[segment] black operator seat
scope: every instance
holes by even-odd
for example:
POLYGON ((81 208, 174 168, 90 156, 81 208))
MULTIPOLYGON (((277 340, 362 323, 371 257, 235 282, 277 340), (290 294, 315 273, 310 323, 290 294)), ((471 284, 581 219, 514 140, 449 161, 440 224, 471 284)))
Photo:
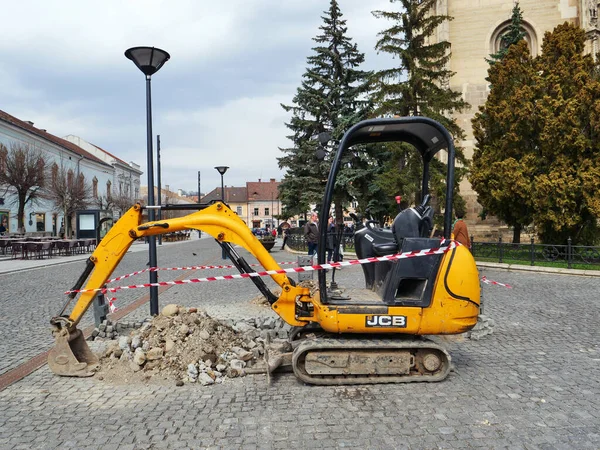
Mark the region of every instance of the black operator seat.
POLYGON ((427 205, 431 197, 428 193, 420 205, 412 208, 407 208, 399 213, 394 220, 392 227, 392 232, 398 248, 402 248, 402 242, 404 238, 408 238, 429 237, 433 226, 433 209, 427 205))

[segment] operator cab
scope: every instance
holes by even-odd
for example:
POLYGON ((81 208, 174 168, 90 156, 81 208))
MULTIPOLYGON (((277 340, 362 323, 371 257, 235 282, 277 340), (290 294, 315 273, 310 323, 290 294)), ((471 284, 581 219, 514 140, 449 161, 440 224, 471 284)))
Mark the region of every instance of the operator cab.
MULTIPOLYGON (((411 144, 420 153, 423 162, 422 199, 419 205, 402 210, 394 219, 391 230, 382 228, 372 220, 363 224, 357 216, 353 215, 356 225, 354 240, 358 259, 383 256, 440 247, 441 240, 430 238, 433 226, 433 209, 429 204, 429 165, 436 153, 445 148, 448 152, 447 186, 443 237, 450 238, 452 218, 452 188, 454 184, 454 148, 451 136, 440 123, 424 117, 404 117, 402 118, 378 119, 363 121, 348 130, 341 141, 329 175, 320 218, 321 223, 327 223, 323 213, 330 210, 335 182, 343 152, 353 145, 380 142, 405 142, 411 144)), ((325 272, 319 271, 319 283, 322 302, 332 305, 381 304, 397 306, 428 306, 437 273, 442 259, 441 254, 424 257, 394 260, 361 265, 365 279, 365 290, 374 295, 363 292, 359 295, 341 296, 328 295, 325 272)), ((318 260, 320 264, 324 263, 326 249, 318 248, 318 260)), ((324 230, 321 230, 321 239, 324 240, 324 230)))

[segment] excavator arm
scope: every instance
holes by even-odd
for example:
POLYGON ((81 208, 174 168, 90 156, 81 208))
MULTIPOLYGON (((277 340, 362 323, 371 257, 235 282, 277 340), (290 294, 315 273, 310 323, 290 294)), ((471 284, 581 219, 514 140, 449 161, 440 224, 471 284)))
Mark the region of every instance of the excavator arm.
MULTIPOLYGON (((100 242, 89 259, 85 269, 72 291, 82 291, 70 313, 64 314, 69 305, 76 297, 77 293, 69 293, 69 299, 59 314, 51 319, 57 344, 49 353, 49 366, 54 373, 67 376, 93 376, 93 367, 97 362, 97 358, 89 349, 80 330, 75 328, 85 313, 135 240, 150 236, 190 229, 196 229, 208 233, 235 255, 234 262, 241 272, 250 272, 248 264, 236 254, 230 244, 237 244, 250 252, 268 272, 281 270, 278 264, 242 220, 224 204, 220 202, 209 206, 199 205, 200 210, 183 217, 150 222, 141 224, 142 208, 140 204, 136 204, 122 216, 100 242), (82 287, 87 278, 87 283, 82 287)), ((272 294, 260 279, 253 279, 262 292, 267 294, 273 309, 288 323, 293 326, 303 326, 316 318, 297 313, 298 304, 302 305, 314 302, 308 289, 297 286, 283 273, 269 275, 283 289, 279 299, 272 294)))

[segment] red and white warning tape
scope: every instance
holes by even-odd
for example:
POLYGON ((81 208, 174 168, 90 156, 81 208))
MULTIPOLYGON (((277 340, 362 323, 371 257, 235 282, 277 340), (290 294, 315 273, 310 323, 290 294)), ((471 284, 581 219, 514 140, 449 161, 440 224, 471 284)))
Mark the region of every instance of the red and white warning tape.
POLYGON ((108 301, 110 313, 113 313, 119 309, 114 305, 114 303, 117 299, 114 297, 110 298, 109 297, 108 301))
MULTIPOLYGON (((120 276, 116 278, 108 280, 107 284, 125 279, 137 275, 152 271, 165 271, 188 270, 196 270, 219 269, 224 269, 237 268, 233 265, 202 265, 200 266, 190 266, 167 268, 160 268, 156 267, 148 268, 125 275, 120 276)), ((296 264, 296 262, 281 262, 277 265, 287 265, 296 264)), ((260 264, 250 264, 250 266, 260 266, 260 264)))
POLYGON ((496 281, 490 280, 485 276, 484 275, 481 279, 482 282, 486 284, 502 286, 508 288, 512 288, 512 286, 508 284, 501 283, 496 281))
POLYGON ((448 247, 441 247, 416 251, 355 260, 343 261, 334 263, 275 270, 210 277, 189 279, 185 280, 164 281, 155 283, 148 283, 126 286, 121 286, 110 288, 103 288, 76 290, 68 291, 64 294, 102 291, 114 293, 119 290, 126 289, 147 288, 145 287, 179 285, 212 281, 216 281, 268 276, 280 274, 304 272, 337 268, 347 266, 352 266, 371 263, 404 259, 441 254, 445 253, 455 248, 460 244, 454 241, 450 241, 448 247))

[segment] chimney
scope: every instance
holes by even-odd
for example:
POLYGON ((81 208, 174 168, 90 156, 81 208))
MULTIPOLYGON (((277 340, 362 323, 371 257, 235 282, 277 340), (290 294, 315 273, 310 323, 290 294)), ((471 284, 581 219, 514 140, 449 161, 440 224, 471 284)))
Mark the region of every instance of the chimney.
POLYGON ((261 178, 259 178, 258 180, 259 184, 261 182, 261 178))
POLYGON ((274 178, 270 178, 270 182, 273 183, 277 180, 274 178))
POLYGON ((26 123, 32 126, 34 125, 34 122, 30 121, 26 121, 26 123))

